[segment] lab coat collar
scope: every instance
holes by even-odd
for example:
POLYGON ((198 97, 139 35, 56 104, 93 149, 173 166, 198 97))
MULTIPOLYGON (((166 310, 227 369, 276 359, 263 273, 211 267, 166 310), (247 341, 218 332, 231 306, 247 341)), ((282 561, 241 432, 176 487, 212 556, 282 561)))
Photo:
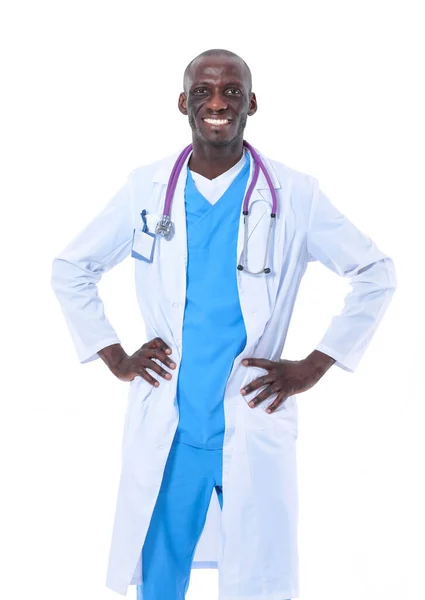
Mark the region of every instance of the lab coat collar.
MULTIPOLYGON (((169 180, 170 175, 174 165, 181 151, 175 153, 161 161, 153 176, 153 182, 167 185, 169 180)), ((269 186, 261 168, 256 186, 252 193, 251 200, 263 199, 267 201, 271 204, 271 195, 269 191, 269 186), (269 192, 268 194, 261 194, 261 190, 269 192)), ((267 170, 272 182, 274 189, 281 189, 281 184, 272 165, 270 160, 257 150, 267 170)), ((177 184, 177 188, 184 186, 186 181, 186 168, 191 155, 191 152, 186 159, 180 174, 177 184)), ((252 170, 253 161, 251 161, 251 176, 252 170)))

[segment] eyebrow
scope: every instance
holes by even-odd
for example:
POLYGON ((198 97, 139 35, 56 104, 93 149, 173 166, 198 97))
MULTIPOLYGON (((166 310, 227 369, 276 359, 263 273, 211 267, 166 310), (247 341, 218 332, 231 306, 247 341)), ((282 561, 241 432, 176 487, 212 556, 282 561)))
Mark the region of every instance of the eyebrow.
MULTIPOLYGON (((226 82, 225 85, 228 86, 243 87, 243 83, 240 81, 234 80, 233 80, 226 82)), ((200 81, 202 82, 195 83, 190 87, 193 88, 200 86, 209 86, 211 85, 211 81, 200 81)))

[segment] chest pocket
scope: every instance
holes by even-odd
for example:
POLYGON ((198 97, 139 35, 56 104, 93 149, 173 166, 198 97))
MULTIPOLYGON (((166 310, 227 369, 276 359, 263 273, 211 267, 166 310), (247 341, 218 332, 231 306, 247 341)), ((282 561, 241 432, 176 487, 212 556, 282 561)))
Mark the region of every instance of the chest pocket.
MULTIPOLYGON (((161 255, 163 252, 163 244, 169 243, 160 235, 155 234, 156 225, 161 219, 162 215, 155 213, 147 213, 145 216, 148 233, 155 235, 152 262, 147 261, 140 259, 135 256, 136 264, 140 264, 140 269, 142 264, 148 269, 152 270, 152 266, 159 263, 161 259, 161 255)), ((136 231, 143 228, 143 222, 140 214, 137 220, 136 218, 136 231)))

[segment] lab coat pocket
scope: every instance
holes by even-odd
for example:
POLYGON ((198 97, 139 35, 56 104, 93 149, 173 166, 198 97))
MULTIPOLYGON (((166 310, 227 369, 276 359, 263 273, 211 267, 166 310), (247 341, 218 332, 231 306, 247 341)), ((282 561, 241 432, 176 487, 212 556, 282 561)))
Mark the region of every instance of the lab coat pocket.
MULTIPOLYGON (((264 375, 267 375, 268 371, 263 368, 252 366, 248 367, 244 367, 247 371, 242 383, 241 388, 245 387, 247 385, 256 379, 264 375)), ((267 386, 262 386, 245 395, 243 398, 247 404, 259 394, 267 386)), ((275 394, 256 407, 266 411, 268 404, 275 398, 275 394)), ((249 409, 252 410, 257 410, 255 409, 249 409)))
MULTIPOLYGON (((297 597, 296 589, 297 571, 298 488, 297 473, 296 440, 292 432, 276 428, 258 431, 246 431, 245 436, 251 483, 254 494, 255 511, 260 539, 261 555, 263 563, 269 569, 270 579, 276 582, 276 589, 293 590, 293 594, 289 592, 282 597, 297 597)), ((278 596, 273 593, 270 598, 278 596)))
POLYGON ((150 396, 154 388, 154 386, 141 376, 136 376, 130 383, 129 399, 141 408, 144 405, 150 396))
POLYGON ((161 220, 161 215, 156 213, 146 213, 145 217, 147 229, 146 233, 151 237, 146 236, 142 233, 144 226, 143 220, 140 216, 136 224, 133 236, 132 247, 132 257, 137 260, 137 264, 141 264, 145 263, 149 266, 159 261, 161 253, 161 237, 155 233, 156 225, 161 220), (147 240, 151 241, 151 244, 143 243, 143 240, 147 240), (144 239, 140 237, 144 235, 144 239), (152 257, 150 255, 152 251, 152 257))
MULTIPOLYGON (((266 429, 275 427, 293 432, 297 437, 298 433, 298 412, 296 396, 289 396, 272 414, 266 413, 267 407, 278 397, 275 392, 254 408, 249 407, 248 403, 257 396, 264 390, 266 386, 262 386, 241 397, 244 401, 243 404, 246 428, 254 430, 266 429)), ((268 373, 266 369, 258 367, 253 366, 246 367, 248 371, 242 383, 241 388, 245 386, 252 381, 268 373)))

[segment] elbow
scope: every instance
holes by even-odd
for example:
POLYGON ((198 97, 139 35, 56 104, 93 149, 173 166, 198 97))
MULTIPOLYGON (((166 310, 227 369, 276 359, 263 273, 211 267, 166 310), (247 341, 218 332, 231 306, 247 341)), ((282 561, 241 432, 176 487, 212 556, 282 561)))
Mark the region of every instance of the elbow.
POLYGON ((394 262, 391 258, 387 257, 384 259, 385 265, 387 270, 388 284, 387 288, 392 295, 396 291, 398 283, 397 280, 396 268, 395 267, 394 262))
POLYGON ((363 283, 370 284, 381 290, 385 290, 387 294, 393 294, 397 287, 397 279, 395 266, 393 260, 389 257, 385 256, 359 269, 353 279, 357 283, 363 283))
POLYGON ((50 280, 51 286, 58 297, 64 295, 85 293, 86 290, 97 284, 101 277, 101 269, 96 269, 97 264, 84 262, 71 261, 65 258, 59 256, 54 258, 52 262, 50 280))
POLYGON ((61 279, 61 273, 62 271, 61 266, 61 262, 59 258, 54 258, 51 267, 50 284, 55 293, 57 293, 59 287, 59 283, 61 279))
POLYGON ((56 256, 52 262, 51 269, 50 283, 53 290, 58 297, 64 290, 69 288, 73 286, 73 281, 72 272, 69 263, 65 260, 56 256))

